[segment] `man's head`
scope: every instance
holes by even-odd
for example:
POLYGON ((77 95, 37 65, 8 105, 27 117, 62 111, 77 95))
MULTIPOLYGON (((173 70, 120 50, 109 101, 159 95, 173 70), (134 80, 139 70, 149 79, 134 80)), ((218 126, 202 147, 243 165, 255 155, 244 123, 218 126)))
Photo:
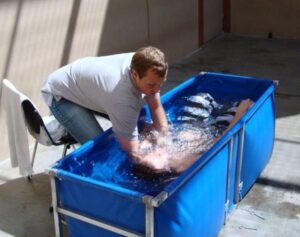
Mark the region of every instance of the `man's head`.
POLYGON ((157 48, 150 46, 148 47, 144 47, 139 49, 134 55, 131 62, 131 71, 132 77, 135 82, 137 86, 141 91, 147 95, 155 94, 155 93, 159 92, 160 88, 162 84, 166 79, 168 67, 165 56, 163 52, 157 48))

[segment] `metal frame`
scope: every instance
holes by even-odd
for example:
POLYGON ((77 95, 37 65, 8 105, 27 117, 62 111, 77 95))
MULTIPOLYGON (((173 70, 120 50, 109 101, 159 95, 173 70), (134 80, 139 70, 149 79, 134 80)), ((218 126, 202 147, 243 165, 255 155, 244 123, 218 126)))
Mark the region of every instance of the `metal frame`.
MULTIPOLYGON (((147 195, 143 197, 143 202, 145 205, 145 233, 140 233, 107 223, 66 209, 59 206, 57 198, 56 181, 55 182, 57 170, 53 169, 48 169, 48 174, 50 175, 51 181, 52 202, 55 228, 55 237, 62 237, 60 213, 71 217, 119 234, 130 237, 155 237, 154 216, 155 207, 157 207, 181 187, 195 174, 218 152, 226 145, 229 143, 226 185, 225 211, 224 224, 226 224, 226 220, 229 212, 230 185, 232 176, 231 176, 233 152, 233 148, 235 136, 238 136, 238 144, 235 179, 234 180, 234 202, 237 203, 242 199, 241 192, 243 183, 241 181, 241 175, 243 159, 244 145, 246 121, 243 121, 242 127, 233 132, 231 136, 219 144, 219 149, 216 150, 209 155, 204 162, 193 170, 169 193, 163 191, 155 197, 147 195)), ((248 117, 248 121, 255 114, 258 108, 248 117)), ((278 86, 278 81, 273 81, 275 86, 278 86)), ((203 75, 207 72, 201 72, 199 74, 203 75)), ((269 97, 268 95, 265 100, 269 97)))
MULTIPOLYGON (((51 184, 52 201, 55 230, 55 237, 62 237, 60 213, 61 214, 68 216, 99 227, 115 233, 129 237, 154 237, 154 215, 155 207, 159 206, 171 195, 175 192, 202 167, 222 148, 229 143, 228 160, 227 170, 226 189, 225 217, 224 224, 226 224, 229 206, 230 185, 233 151, 233 140, 236 133, 233 134, 233 135, 221 144, 219 149, 212 153, 201 166, 191 172, 186 178, 181 181, 171 193, 163 191, 155 197, 147 195, 143 197, 143 202, 145 205, 145 234, 141 233, 98 220, 76 212, 68 210, 59 206, 57 198, 56 181, 55 181, 57 170, 53 169, 46 170, 50 176, 51 184)), ((242 128, 237 131, 238 135, 238 153, 236 170, 235 181, 234 201, 238 203, 241 199, 241 173, 243 154, 245 124, 243 124, 242 128)))
POLYGON ((134 231, 107 223, 94 218, 89 217, 73 211, 68 210, 59 206, 57 198, 56 182, 55 180, 57 171, 54 169, 47 170, 50 177, 51 185, 52 202, 53 210, 54 221, 55 231, 55 237, 62 237, 61 222, 60 214, 62 214, 82 221, 99 227, 115 233, 129 237, 154 237, 154 207, 158 205, 162 202, 161 198, 166 199, 165 194, 161 195, 157 198, 150 196, 146 196, 142 199, 145 204, 145 234, 134 231))
POLYGON ((62 237, 60 213, 90 224, 100 227, 109 231, 129 237, 154 237, 154 214, 155 208, 161 205, 168 197, 174 193, 208 162, 219 150, 229 143, 227 172, 226 185, 226 200, 224 209, 225 213, 224 223, 225 225, 229 209, 229 205, 230 185, 232 164, 234 136, 238 135, 238 154, 236 166, 234 200, 235 204, 241 200, 241 191, 242 187, 241 176, 241 172, 243 156, 245 129, 245 122, 240 129, 233 133, 231 137, 225 140, 219 147, 219 149, 210 154, 202 164, 194 170, 184 179, 169 193, 163 191, 155 197, 147 195, 143 197, 143 202, 145 205, 145 233, 139 233, 122 227, 116 226, 82 214, 59 207, 57 196, 56 183, 55 181, 57 170, 51 168, 47 170, 51 180, 52 203, 55 229, 55 237, 62 237))
POLYGON ((238 149, 238 154, 236 168, 235 182, 234 199, 235 203, 237 203, 242 199, 241 195, 241 191, 243 186, 243 182, 241 182, 241 173, 243 158, 244 144, 245 128, 245 124, 243 124, 243 127, 239 130, 238 149))
POLYGON ((51 186, 52 206, 53 208, 54 226, 55 228, 55 237, 61 237, 62 235, 60 220, 58 210, 57 194, 55 178, 55 172, 53 171, 49 171, 51 186))
POLYGON ((155 199, 151 196, 146 195, 146 196, 143 197, 143 201, 145 204, 145 224, 145 236, 148 237, 154 237, 154 214, 153 199, 155 199))
MULTIPOLYGON (((228 214, 229 204, 230 184, 232 164, 233 150, 233 137, 237 134, 235 133, 221 145, 219 149, 214 152, 206 159, 207 161, 192 172, 170 193, 163 191, 155 197, 147 195, 143 197, 143 202, 145 205, 145 234, 136 232, 125 228, 113 225, 109 223, 104 222, 94 218, 89 217, 73 211, 68 210, 59 206, 57 198, 56 181, 55 181, 57 170, 53 169, 48 169, 48 174, 50 175, 51 183, 52 202, 55 230, 55 237, 62 237, 61 224, 60 214, 66 215, 71 217, 107 230, 122 235, 129 237, 154 237, 154 208, 159 206, 163 202, 186 182, 192 176, 208 161, 221 149, 227 144, 229 143, 228 160, 227 170, 226 189, 225 217, 224 224, 226 224, 226 219, 228 214)), ((242 128, 243 129, 238 130, 239 139, 238 146, 238 150, 237 169, 235 179, 235 201, 240 201, 240 194, 241 186, 240 184, 243 150, 245 123, 242 128)))
POLYGON ((229 204, 230 188, 231 170, 232 165, 233 147, 233 141, 234 137, 232 137, 229 141, 228 161, 227 170, 226 190, 225 214, 224 217, 224 224, 226 224, 227 217, 229 210, 229 204))
POLYGON ((142 235, 142 234, 128 230, 124 228, 119 228, 121 227, 114 226, 108 223, 103 222, 75 212, 73 211, 68 210, 64 208, 59 208, 58 206, 57 211, 57 212, 85 222, 96 226, 110 231, 115 233, 130 237, 140 237, 145 235, 142 235))

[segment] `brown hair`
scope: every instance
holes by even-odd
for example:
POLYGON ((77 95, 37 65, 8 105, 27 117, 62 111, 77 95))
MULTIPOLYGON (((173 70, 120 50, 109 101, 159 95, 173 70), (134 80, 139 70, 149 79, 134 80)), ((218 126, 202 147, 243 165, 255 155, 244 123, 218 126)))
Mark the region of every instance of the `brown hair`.
POLYGON ((138 74, 141 79, 144 75, 145 75, 148 70, 148 69, 152 69, 156 72, 158 76, 163 77, 165 77, 167 72, 168 66, 165 55, 164 54, 160 49, 150 46, 146 47, 144 47, 137 50, 132 59, 131 64, 131 69, 134 69, 138 74))

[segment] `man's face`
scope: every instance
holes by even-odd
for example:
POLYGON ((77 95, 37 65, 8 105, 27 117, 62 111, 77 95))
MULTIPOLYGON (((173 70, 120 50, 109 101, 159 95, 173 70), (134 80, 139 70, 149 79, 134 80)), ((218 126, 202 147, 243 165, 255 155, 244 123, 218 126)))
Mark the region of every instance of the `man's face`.
POLYGON ((143 93, 149 96, 154 94, 160 91, 160 89, 163 83, 164 83, 166 79, 167 78, 158 76, 154 69, 148 69, 148 70, 145 75, 141 78, 139 76, 134 69, 132 73, 133 79, 134 79, 139 90, 143 93))

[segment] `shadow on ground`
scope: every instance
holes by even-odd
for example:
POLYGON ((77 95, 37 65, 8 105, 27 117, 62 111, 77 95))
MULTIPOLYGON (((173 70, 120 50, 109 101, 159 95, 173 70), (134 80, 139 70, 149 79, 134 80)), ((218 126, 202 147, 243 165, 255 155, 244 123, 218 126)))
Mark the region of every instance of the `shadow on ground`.
POLYGON ((54 227, 52 213, 49 213, 49 209, 51 202, 51 192, 49 175, 44 174, 38 174, 33 176, 33 178, 31 182, 24 178, 20 178, 8 181, 0 186, 0 211, 1 215, 0 222, 0 230, 12 235, 20 237, 40 236, 47 237, 54 236, 54 227))

